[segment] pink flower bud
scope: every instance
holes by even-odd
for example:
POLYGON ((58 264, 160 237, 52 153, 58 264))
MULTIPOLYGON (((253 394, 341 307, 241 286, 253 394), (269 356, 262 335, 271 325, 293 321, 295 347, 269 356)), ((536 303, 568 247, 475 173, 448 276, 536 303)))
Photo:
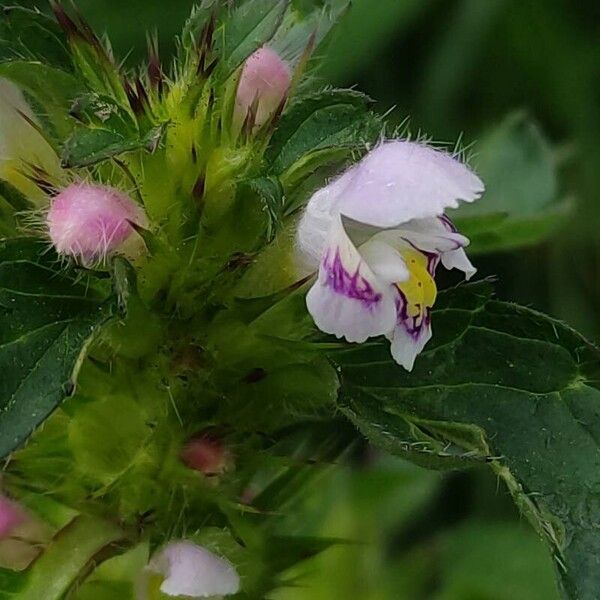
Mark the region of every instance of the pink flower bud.
POLYGON ((248 57, 243 67, 237 91, 235 114, 235 119, 239 126, 244 122, 255 99, 258 103, 255 119, 255 127, 258 128, 265 124, 275 113, 277 109, 287 96, 291 83, 291 72, 289 67, 275 51, 264 45, 248 57))
POLYGON ((26 518, 24 511, 15 503, 4 496, 0 494, 0 539, 6 538, 10 536, 13 530, 25 522, 26 518))
POLYGON ((59 254, 79 258, 84 265, 102 261, 126 241, 133 231, 130 221, 141 226, 147 226, 147 220, 142 208, 127 196, 116 189, 104 186, 79 183, 69 186, 56 196, 53 200, 47 216, 47 226, 52 243, 59 254))
POLYGON ((216 436, 209 434, 203 434, 188 441, 182 450, 181 457, 184 463, 191 469, 201 472, 205 475, 210 476, 221 474, 230 468, 232 457, 230 452, 216 436))

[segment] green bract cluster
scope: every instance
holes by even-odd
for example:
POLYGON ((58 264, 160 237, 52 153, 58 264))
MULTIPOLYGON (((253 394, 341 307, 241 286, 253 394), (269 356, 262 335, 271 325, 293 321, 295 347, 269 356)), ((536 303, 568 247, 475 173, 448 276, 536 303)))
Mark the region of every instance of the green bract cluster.
MULTIPOLYGON (((35 600, 133 598, 137 579, 156 549, 173 540, 188 539, 227 559, 242 577, 239 598, 258 599, 288 582, 287 570, 335 542, 292 535, 286 521, 302 491, 365 435, 373 443, 431 468, 456 468, 485 462, 505 479, 517 502, 550 545, 567 598, 593 599, 600 585, 598 520, 600 516, 600 354, 567 326, 529 310, 493 300, 487 281, 446 290, 435 310, 436 333, 412 374, 402 371, 375 341, 357 347, 318 333, 304 304, 308 281, 298 275, 293 256, 296 218, 311 194, 380 139, 385 126, 358 91, 321 88, 312 74, 314 54, 346 7, 346 0, 201 2, 185 25, 172 66, 161 63, 156 42, 150 39, 147 65, 128 72, 80 17, 53 4, 54 17, 21 8, 5 8, 0 20, 0 76, 20 88, 32 113, 20 115, 39 136, 39 147, 18 164, 0 159, 0 453, 7 459, 1 486, 43 524, 36 539, 24 541, 30 559, 0 569, 0 596, 35 600), (113 186, 141 204, 148 217, 148 227, 135 227, 145 249, 133 258, 116 255, 102 264, 85 267, 59 258, 31 219, 62 189, 77 180, 113 186), (257 104, 236 115, 236 94, 245 59, 267 44, 291 66, 291 88, 265 122, 257 123, 257 104), (204 442, 219 464, 210 470, 189 444, 204 442)), ((566 205, 556 202, 556 179, 542 136, 522 115, 515 115, 487 138, 480 159, 482 177, 489 180, 490 202, 456 215, 479 252, 536 242, 553 228, 566 205), (525 181, 533 168, 541 172, 548 186, 525 194, 537 200, 527 208, 512 195, 527 188, 504 186, 505 173, 525 181), (519 174, 510 161, 521 152, 530 163, 519 174)))

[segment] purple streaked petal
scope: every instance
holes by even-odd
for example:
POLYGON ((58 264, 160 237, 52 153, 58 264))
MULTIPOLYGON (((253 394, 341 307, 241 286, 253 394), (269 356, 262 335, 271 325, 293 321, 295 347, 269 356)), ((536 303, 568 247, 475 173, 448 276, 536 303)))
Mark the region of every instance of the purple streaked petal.
POLYGON ((333 224, 328 247, 320 263, 318 279, 308 293, 306 300, 308 309, 316 324, 320 330, 351 342, 362 342, 371 337, 383 334, 393 328, 397 316, 391 286, 377 277, 352 243, 345 232, 339 216, 333 224))
POLYGON ((352 170, 351 168, 340 176, 333 180, 329 184, 315 192, 308 202, 306 208, 298 225, 296 238, 297 254, 301 265, 309 270, 316 270, 325 251, 328 239, 335 216, 333 204, 337 199, 341 190, 345 187, 351 176, 352 170))
POLYGON ((417 356, 432 337, 430 308, 426 307, 421 314, 412 318, 408 314, 406 299, 401 291, 396 288, 396 300, 397 318, 395 327, 388 337, 391 343, 390 351, 394 360, 408 371, 412 371, 417 356))
POLYGON ((418 331, 417 336, 402 325, 396 326, 391 336, 391 343, 390 350, 394 360, 408 371, 412 371, 416 358, 421 352, 432 336, 431 323, 427 320, 418 331))
POLYGON ((443 213, 446 208, 457 208, 460 201, 472 202, 480 197, 484 190, 483 183, 467 166, 449 154, 421 143, 395 140, 383 142, 349 171, 345 187, 335 190, 336 200, 333 207, 340 213, 356 221, 380 227, 395 227, 410 220, 434 217, 443 213))

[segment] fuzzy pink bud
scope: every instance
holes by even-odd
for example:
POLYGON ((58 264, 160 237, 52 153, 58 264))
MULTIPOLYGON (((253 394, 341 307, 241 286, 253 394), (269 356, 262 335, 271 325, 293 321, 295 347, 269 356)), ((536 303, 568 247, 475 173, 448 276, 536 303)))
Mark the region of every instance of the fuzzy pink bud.
POLYGON ((79 258, 84 265, 102 261, 126 241, 133 231, 130 221, 143 227, 148 225, 144 211, 131 199, 121 192, 111 187, 81 183, 76 183, 69 186, 56 196, 53 200, 47 216, 47 226, 52 243, 59 254, 79 258))
POLYGON ((255 127, 258 128, 265 124, 274 115, 281 103, 286 99, 291 83, 291 72, 289 67, 275 51, 264 45, 248 57, 243 67, 237 91, 235 114, 236 121, 240 124, 244 122, 255 100, 258 102, 255 120, 255 127))
POLYGON ((204 434, 189 440, 182 450, 181 457, 185 465, 194 470, 201 472, 205 475, 210 476, 221 474, 230 468, 232 457, 229 451, 223 444, 221 440, 214 436, 209 434, 204 434))
POLYGON ((25 522, 26 516, 23 510, 15 503, 4 496, 0 494, 0 539, 2 539, 10 536, 14 529, 15 529, 25 522))

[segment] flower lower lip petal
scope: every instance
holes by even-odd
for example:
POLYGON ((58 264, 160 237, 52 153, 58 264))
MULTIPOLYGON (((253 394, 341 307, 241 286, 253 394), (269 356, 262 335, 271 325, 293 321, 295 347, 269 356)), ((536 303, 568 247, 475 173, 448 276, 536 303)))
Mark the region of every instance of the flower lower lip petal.
POLYGON ((339 218, 333 224, 327 249, 321 261, 318 279, 307 295, 307 306, 318 328, 327 333, 342 337, 352 342, 361 342, 373 336, 384 334, 392 328, 395 320, 395 308, 390 285, 378 278, 348 237, 339 218))

